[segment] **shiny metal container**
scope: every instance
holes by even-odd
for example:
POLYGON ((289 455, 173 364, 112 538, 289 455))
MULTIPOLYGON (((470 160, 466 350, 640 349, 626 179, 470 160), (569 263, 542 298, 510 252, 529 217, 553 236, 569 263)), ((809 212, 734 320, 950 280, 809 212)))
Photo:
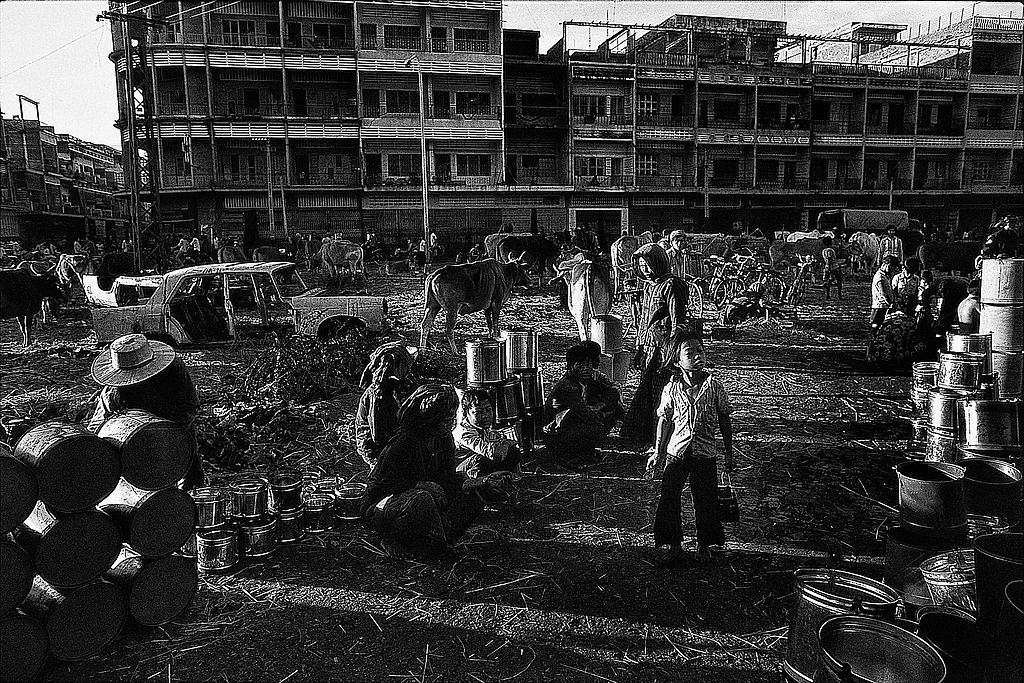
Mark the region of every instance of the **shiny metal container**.
POLYGON ((504 343, 491 338, 480 338, 466 342, 466 357, 467 381, 471 383, 503 381, 507 377, 506 347, 504 343))
POLYGON ((502 330, 499 336, 505 345, 505 351, 508 370, 535 370, 539 365, 539 332, 532 330, 522 329, 502 330))

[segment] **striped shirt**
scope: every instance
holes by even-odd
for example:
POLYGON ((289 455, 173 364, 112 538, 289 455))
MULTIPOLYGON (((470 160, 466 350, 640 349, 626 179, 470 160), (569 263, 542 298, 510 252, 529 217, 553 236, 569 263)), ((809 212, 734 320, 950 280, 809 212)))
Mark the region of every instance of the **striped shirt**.
POLYGON ((669 459, 681 458, 691 445, 693 457, 712 458, 716 457, 715 436, 720 414, 729 415, 732 411, 730 399, 721 381, 709 373, 698 386, 689 386, 681 376, 674 376, 664 388, 657 412, 658 416, 672 421, 673 429, 667 449, 669 459))

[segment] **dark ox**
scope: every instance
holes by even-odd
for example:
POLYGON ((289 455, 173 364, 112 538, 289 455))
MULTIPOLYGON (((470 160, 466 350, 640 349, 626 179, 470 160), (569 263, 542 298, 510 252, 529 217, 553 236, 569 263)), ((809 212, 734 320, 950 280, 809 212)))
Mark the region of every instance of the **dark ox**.
POLYGON ((101 289, 110 290, 117 276, 135 274, 135 264, 134 255, 129 252, 110 252, 101 257, 92 272, 97 278, 97 284, 101 289))
POLYGON ((968 273, 974 270, 976 260, 981 251, 982 244, 977 241, 954 241, 952 242, 926 242, 919 247, 917 255, 924 269, 940 272, 959 272, 968 273))
POLYGON ((495 244, 495 258, 500 262, 506 263, 514 260, 518 260, 527 266, 536 266, 538 273, 538 284, 543 285, 545 272, 554 267, 555 262, 560 253, 559 247, 552 241, 544 237, 529 235, 506 235, 495 244))
POLYGON ((452 353, 457 353, 454 338, 454 330, 458 316, 483 311, 485 315, 490 334, 497 335, 501 308, 511 295, 513 286, 523 282, 523 267, 520 261, 501 263, 493 259, 487 259, 473 263, 446 265, 431 273, 425 281, 425 313, 422 321, 420 347, 426 347, 433 322, 438 312, 443 309, 446 314, 446 337, 452 353))
POLYGON ((28 346, 31 341, 31 330, 35 315, 40 312, 43 300, 47 298, 62 299, 63 291, 55 276, 51 274, 35 275, 26 270, 13 269, 11 270, 0 270, 0 319, 16 318, 22 333, 23 345, 28 346))

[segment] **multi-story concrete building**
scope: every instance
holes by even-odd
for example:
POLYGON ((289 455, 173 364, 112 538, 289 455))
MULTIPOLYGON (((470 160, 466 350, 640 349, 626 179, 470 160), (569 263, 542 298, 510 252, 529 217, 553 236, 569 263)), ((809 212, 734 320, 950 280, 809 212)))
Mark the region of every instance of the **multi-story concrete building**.
POLYGON ((121 152, 106 145, 88 142, 67 134, 56 133, 53 127, 36 121, 14 117, 2 120, 2 139, 0 143, 0 239, 22 240, 32 243, 40 239, 62 239, 84 236, 100 241, 108 237, 119 240, 125 236, 124 201, 118 194, 123 186, 123 171, 121 167, 121 152))
MULTIPOLYGON (((614 34, 596 49, 574 50, 567 35, 542 55, 537 32, 503 28, 501 0, 370 1, 362 0, 198 2, 193 0, 152 4, 145 15, 169 22, 165 29, 149 29, 144 44, 153 99, 155 144, 150 153, 160 171, 162 214, 172 229, 207 226, 244 235, 248 243, 287 232, 339 232, 357 240, 370 231, 387 243, 422 236, 425 175, 430 224, 446 241, 460 246, 506 224, 557 231, 587 222, 609 237, 623 228, 795 228, 812 224, 821 210, 844 207, 903 207, 933 227, 952 228, 991 220, 993 211, 1022 211, 1021 20, 975 17, 907 42, 901 26, 855 23, 824 38, 791 36, 782 22, 676 15, 655 26, 602 26, 614 34)), ((120 94, 123 90, 124 56, 115 50, 120 94)), ((114 23, 114 46, 121 46, 121 24, 114 23)))

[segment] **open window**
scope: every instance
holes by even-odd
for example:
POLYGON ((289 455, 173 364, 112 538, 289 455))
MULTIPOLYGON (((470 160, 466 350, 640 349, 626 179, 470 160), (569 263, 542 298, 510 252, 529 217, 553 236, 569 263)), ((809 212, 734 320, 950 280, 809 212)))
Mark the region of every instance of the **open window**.
POLYGON ((169 316, 174 319, 196 343, 201 343, 226 340, 230 338, 228 310, 224 306, 222 275, 217 274, 202 276, 193 276, 184 279, 168 303, 169 316))

